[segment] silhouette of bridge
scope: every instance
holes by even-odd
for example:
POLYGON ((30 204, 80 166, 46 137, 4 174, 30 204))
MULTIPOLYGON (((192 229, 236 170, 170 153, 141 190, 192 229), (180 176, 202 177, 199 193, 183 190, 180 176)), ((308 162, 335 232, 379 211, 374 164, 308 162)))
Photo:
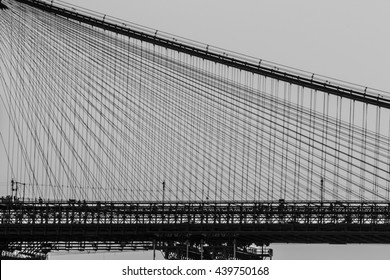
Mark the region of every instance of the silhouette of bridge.
POLYGON ((67 250, 91 251, 108 250, 162 250, 166 259, 257 259, 272 258, 271 243, 390 243, 390 94, 223 50, 103 15, 58 1, 6 0, 0 5, 0 43, 1 103, 6 114, 8 127, 0 130, 7 163, 8 193, 4 193, 0 206, 0 249, 2 258, 45 258, 48 252, 67 250))

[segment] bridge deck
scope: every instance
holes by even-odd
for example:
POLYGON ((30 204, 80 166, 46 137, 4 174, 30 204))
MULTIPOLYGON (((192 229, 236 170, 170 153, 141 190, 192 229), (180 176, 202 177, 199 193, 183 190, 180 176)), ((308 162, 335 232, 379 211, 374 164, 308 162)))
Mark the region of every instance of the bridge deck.
POLYGON ((166 203, 122 202, 27 202, 23 203, 7 202, 0 204, 0 213, 1 217, 0 232, 1 239, 7 242, 26 241, 147 241, 155 240, 176 241, 207 239, 209 243, 217 244, 234 239, 249 243, 390 243, 390 203, 366 202, 269 202, 192 203, 170 202, 166 203))

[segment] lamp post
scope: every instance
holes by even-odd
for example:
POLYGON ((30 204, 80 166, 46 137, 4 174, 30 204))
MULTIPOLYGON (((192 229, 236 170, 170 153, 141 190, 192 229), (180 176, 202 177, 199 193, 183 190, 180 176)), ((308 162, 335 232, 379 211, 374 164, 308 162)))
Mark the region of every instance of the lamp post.
POLYGON ((164 205, 165 197, 165 181, 162 182, 163 188, 162 198, 162 202, 164 205))

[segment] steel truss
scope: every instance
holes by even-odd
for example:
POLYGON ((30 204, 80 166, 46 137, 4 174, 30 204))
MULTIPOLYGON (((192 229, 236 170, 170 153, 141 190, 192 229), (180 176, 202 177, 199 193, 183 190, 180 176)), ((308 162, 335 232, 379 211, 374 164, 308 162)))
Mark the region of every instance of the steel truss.
MULTIPOLYGON (((3 201, 0 205, 0 234, 3 251, 16 250, 15 246, 33 248, 30 244, 41 244, 38 251, 44 253, 55 250, 93 250, 163 250, 167 258, 181 258, 189 254, 188 258, 230 258, 235 248, 237 257, 247 252, 251 245, 262 246, 276 243, 390 243, 390 203, 338 201, 314 202, 306 201, 296 202, 277 201, 271 202, 124 202, 91 202, 71 200, 67 201, 35 202, 3 201)), ((265 258, 266 254, 260 257, 256 254, 255 258, 265 258)))

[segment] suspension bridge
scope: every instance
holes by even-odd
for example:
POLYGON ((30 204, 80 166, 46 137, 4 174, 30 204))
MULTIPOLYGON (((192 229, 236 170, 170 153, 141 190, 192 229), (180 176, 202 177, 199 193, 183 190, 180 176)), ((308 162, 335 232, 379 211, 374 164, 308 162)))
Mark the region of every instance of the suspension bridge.
POLYGON ((59 1, 3 0, 0 4, 0 92, 2 111, 1 141, 6 167, 3 171, 9 185, 0 202, 0 244, 1 258, 45 259, 49 252, 76 250, 89 251, 161 250, 167 259, 272 259, 271 243, 390 243, 390 93, 363 87, 231 52, 103 15, 59 1))

